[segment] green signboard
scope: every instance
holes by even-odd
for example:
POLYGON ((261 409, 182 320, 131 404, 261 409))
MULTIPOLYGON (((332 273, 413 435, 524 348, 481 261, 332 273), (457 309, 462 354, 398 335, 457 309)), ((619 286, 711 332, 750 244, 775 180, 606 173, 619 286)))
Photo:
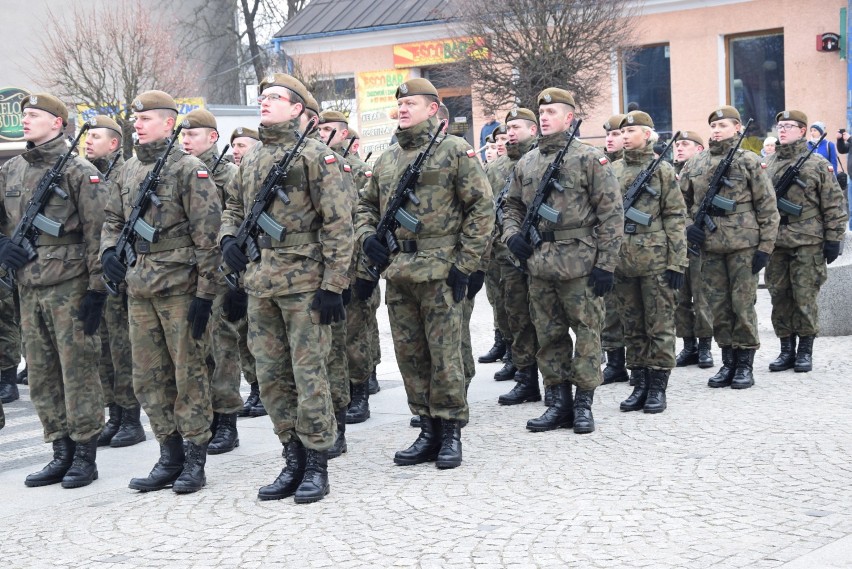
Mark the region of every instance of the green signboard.
POLYGON ((10 87, 0 89, 0 141, 19 141, 23 140, 23 128, 21 122, 21 101, 31 93, 20 88, 10 87))

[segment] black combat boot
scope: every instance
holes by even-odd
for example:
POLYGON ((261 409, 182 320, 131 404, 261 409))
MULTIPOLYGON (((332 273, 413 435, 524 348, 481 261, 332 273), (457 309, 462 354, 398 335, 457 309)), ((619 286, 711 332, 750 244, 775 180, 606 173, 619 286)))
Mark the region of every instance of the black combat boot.
POLYGON ((5 404, 10 403, 19 399, 19 391, 16 382, 16 367, 10 367, 0 373, 0 402, 5 404))
POLYGON ((200 445, 187 441, 187 446, 186 455, 182 472, 172 486, 173 492, 183 494, 196 492, 202 489, 206 484, 205 465, 206 463, 208 442, 200 445))
POLYGON ((265 416, 268 414, 266 410, 262 400, 258 399, 256 404, 251 408, 250 415, 253 417, 258 417, 265 416))
POLYGON ((412 416, 409 423, 410 427, 419 429, 421 425, 421 417, 418 415, 414 415, 416 416, 412 416))
POLYGON ((495 363, 503 357, 506 351, 506 345, 503 336, 498 328, 495 332, 494 344, 487 353, 478 358, 478 363, 495 363))
POLYGON ((251 410, 260 402, 260 394, 258 382, 250 383, 250 392, 242 408, 238 413, 238 417, 246 417, 251 416, 251 410))
POLYGON ((629 386, 636 387, 639 383, 639 381, 644 374, 645 376, 645 368, 635 368, 630 371, 629 386))
POLYGON ((108 407, 109 418, 98 438, 97 442, 98 446, 109 446, 111 441, 118 431, 121 425, 122 409, 117 403, 110 403, 108 407))
POLYGON ((28 385, 28 367, 25 365, 24 369, 17 373, 16 379, 16 383, 19 384, 28 385))
POLYGON ((666 392, 670 371, 666 370, 649 370, 649 388, 644 407, 644 412, 653 414, 662 412, 667 408, 666 399, 666 392))
POLYGON ((381 389, 379 382, 378 382, 375 369, 371 373, 368 379, 369 393, 370 395, 374 395, 378 393, 381 389))
POLYGON ((555 388, 556 386, 553 385, 549 386, 545 385, 544 390, 545 393, 544 398, 544 406, 549 407, 553 404, 555 388))
POLYGON ((335 413, 337 428, 337 433, 334 444, 327 452, 328 457, 329 459, 338 457, 342 454, 347 452, 347 442, 345 437, 347 408, 342 408, 335 413))
POLYGON ((294 497, 294 501, 300 504, 316 502, 323 499, 330 491, 327 468, 328 456, 328 451, 322 451, 310 449, 306 449, 306 464, 303 479, 296 489, 294 497))
POLYGON ((445 419, 441 421, 441 437, 440 448, 436 460, 436 467, 440 469, 449 469, 459 467, 462 461, 462 444, 460 439, 461 429, 461 423, 456 420, 449 420, 445 419))
POLYGON ((583 434, 592 433, 595 429, 595 424, 591 408, 593 403, 594 389, 590 390, 582 390, 578 388, 576 394, 574 401, 574 417, 573 426, 575 434, 583 434))
POLYGON ((796 337, 794 333, 789 336, 780 338, 781 350, 777 358, 769 364, 769 370, 772 372, 784 371, 794 368, 797 358, 796 337))
POLYGON ((753 370, 753 361, 755 353, 755 349, 745 349, 741 348, 735 350, 736 368, 731 384, 731 389, 744 389, 749 388, 754 385, 753 370))
POLYGON ((160 490, 170 487, 180 475, 184 467, 185 455, 182 437, 176 432, 167 437, 164 442, 160 443, 160 458, 146 478, 132 478, 129 484, 128 488, 144 492, 160 490))
POLYGON ((258 493, 258 499, 262 501, 283 499, 293 495, 304 477, 306 464, 306 452, 300 441, 296 440, 284 444, 282 454, 287 464, 272 484, 261 487, 258 493))
POLYGON ((699 354, 697 345, 697 341, 695 337, 683 337, 683 349, 676 355, 676 367, 684 367, 699 364, 699 354))
POLYGON ((511 344, 507 342, 506 345, 506 351, 502 360, 505 362, 503 367, 495 373, 494 378, 497 381, 505 381, 514 379, 514 376, 517 370, 512 360, 511 348, 511 344))
POLYGON ((208 445, 207 450, 208 454, 220 454, 232 451, 239 446, 239 441, 237 427, 237 412, 232 413, 220 413, 217 427, 208 445))
POLYGON ((812 352, 814 336, 803 336, 799 338, 799 343, 795 359, 794 372, 810 372, 812 369, 812 352))
POLYGON ((369 398, 369 386, 367 381, 360 384, 353 384, 351 387, 351 400, 345 418, 345 423, 352 424, 363 423, 370 417, 369 398))
POLYGON ((145 432, 140 420, 141 406, 136 406, 129 408, 122 408, 121 423, 119 430, 110 442, 110 446, 114 448, 118 448, 136 445, 146 440, 145 432))
POLYGON ((730 386, 736 369, 735 351, 732 346, 721 346, 722 358, 722 366, 717 373, 708 380, 708 386, 714 388, 718 388, 730 386))
POLYGON ((441 447, 441 420, 425 416, 421 416, 420 433, 414 443, 408 448, 404 450, 396 452, 394 458, 394 463, 398 465, 414 465, 435 460, 441 447))
POLYGON ((539 418, 528 420, 526 428, 533 432, 542 432, 562 428, 571 428, 574 421, 574 412, 572 402, 572 387, 570 383, 564 382, 553 386, 553 402, 539 418))
POLYGON ((648 397, 649 385, 649 376, 647 368, 634 368, 631 372, 636 382, 633 391, 629 397, 620 403, 620 410, 624 412, 637 411, 643 408, 648 397))
POLYGON ((96 464, 96 454, 98 443, 98 438, 93 436, 88 441, 76 443, 72 465, 67 471, 61 482, 61 486, 68 489, 86 486, 98 479, 98 472, 96 464))
POLYGON ((527 402, 532 402, 541 401, 541 394, 538 381, 538 371, 537 366, 528 366, 518 370, 515 376, 516 384, 511 391, 498 397, 498 403, 501 405, 515 405, 527 402))
POLYGON ((53 450, 53 459, 41 470, 35 473, 28 475, 25 480, 25 485, 29 487, 38 487, 60 483, 67 472, 71 467, 74 459, 75 445, 74 441, 67 437, 52 442, 53 450))
POLYGON ((628 381, 628 373, 625 367, 626 349, 623 347, 606 351, 607 362, 603 372, 603 384, 608 384, 628 381))
POLYGON ((698 367, 702 369, 710 368, 714 366, 714 362, 712 354, 711 338, 707 337, 703 338, 699 338, 698 345, 698 367))

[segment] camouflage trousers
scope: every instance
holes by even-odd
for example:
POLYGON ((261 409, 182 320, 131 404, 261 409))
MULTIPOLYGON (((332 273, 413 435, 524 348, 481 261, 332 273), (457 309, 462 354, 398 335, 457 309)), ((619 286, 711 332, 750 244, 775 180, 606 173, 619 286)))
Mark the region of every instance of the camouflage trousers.
POLYGON ((397 361, 404 382, 410 410, 413 414, 435 418, 467 421, 469 412, 465 390, 465 378, 461 347, 462 341, 463 303, 455 303, 450 289, 442 279, 419 283, 387 282, 386 300, 397 361))
POLYGON ((20 361, 20 352, 21 334, 20 321, 13 292, 0 285, 0 370, 5 370, 13 367, 17 368, 20 361))
POLYGON ((129 330, 127 296, 123 290, 117 297, 108 295, 99 332, 101 339, 101 351, 99 369, 105 404, 109 405, 114 403, 125 408, 134 408, 140 406, 133 390, 133 364, 129 330))
POLYGON ((332 340, 327 365, 329 385, 333 408, 336 411, 347 408, 350 401, 350 389, 349 370, 346 347, 347 337, 347 321, 343 321, 330 324, 332 340))
POLYGON ((365 383, 379 362, 379 338, 376 312, 380 304, 381 298, 380 287, 376 286, 371 297, 365 301, 359 299, 354 295, 346 310, 346 353, 350 383, 356 385, 365 383))
POLYGON ((332 332, 329 326, 319 325, 319 313, 310 309, 315 292, 267 298, 249 297, 248 315, 249 321, 248 343, 255 360, 262 400, 271 420, 276 434, 283 444, 298 439, 305 447, 316 450, 326 450, 333 445, 337 433, 328 377, 327 363, 332 341, 332 332))
POLYGON ((90 336, 84 335, 82 322, 76 316, 87 289, 88 276, 84 275, 52 286, 38 287, 19 287, 21 314, 21 330, 27 346, 30 396, 43 427, 45 443, 68 437, 77 442, 84 442, 99 434, 104 427, 104 407, 103 394, 98 373, 98 358, 100 351, 100 339, 97 334, 90 336))
POLYGON ((677 293, 677 306, 675 314, 675 325, 677 337, 686 338, 708 338, 713 335, 712 320, 702 288, 701 268, 703 256, 690 257, 688 269, 684 276, 684 285, 677 293))
POLYGON ((3 408, 2 402, 0 402, 0 429, 1 429, 6 426, 5 425, 5 414, 3 408))
POLYGON ((207 442, 211 435, 209 428, 212 420, 209 377, 205 359, 208 352, 208 342, 205 333, 200 340, 193 339, 187 318, 193 294, 185 294, 165 297, 143 298, 129 298, 130 337, 134 364, 133 385, 135 393, 150 421, 151 428, 158 442, 163 443, 168 437, 176 432, 193 443, 201 445, 207 442))
POLYGON ((790 249, 777 247, 772 254, 765 272, 765 280, 771 296, 772 304, 772 322, 775 333, 780 338, 796 334, 801 337, 816 336, 819 331, 819 319, 817 297, 820 289, 827 279, 827 268, 823 253, 822 245, 810 245, 790 249))
POLYGON ((224 301, 227 293, 217 295, 214 300, 211 317, 207 327, 209 352, 215 365, 209 375, 212 411, 216 413, 229 414, 242 410, 243 402, 240 391, 239 322, 229 322, 223 308, 224 301))
POLYGON ((759 349, 759 340, 755 307, 758 276, 751 273, 753 255, 757 248, 748 248, 730 253, 716 253, 702 252, 702 285, 709 310, 713 317, 714 337, 719 346, 729 346, 746 349, 759 349))
POLYGON ((462 357, 463 371, 465 379, 465 386, 466 392, 475 374, 475 364, 472 349, 472 344, 470 330, 470 323, 475 303, 475 299, 468 299, 466 295, 462 302, 462 323, 461 327, 462 343, 461 347, 462 357))
POLYGON ((492 307, 494 325, 495 329, 499 330, 504 339, 508 339, 511 335, 509 325, 507 312, 504 303, 503 289, 501 284, 502 272, 502 263, 495 259, 490 259, 486 272, 485 287, 487 299, 492 307))
POLYGON ((601 332, 601 347, 605 350, 615 350, 625 347, 624 330, 624 325, 618 312, 616 299, 611 293, 604 296, 604 307, 605 311, 603 328, 601 332))
POLYGON ((615 297, 617 309, 624 327, 624 339, 626 350, 626 367, 631 369, 642 368, 649 368, 653 370, 672 370, 675 366, 675 346, 674 319, 676 291, 669 287, 665 272, 660 274, 638 277, 627 277, 616 274, 615 289, 609 296, 615 297))
POLYGON ((528 275, 520 271, 510 264, 501 264, 501 281, 504 304, 508 318, 508 323, 512 347, 512 359, 515 366, 521 368, 532 366, 536 364, 536 354, 539 348, 537 335, 530 313, 529 286, 528 275))
POLYGON ((239 335, 239 339, 238 343, 239 349, 240 364, 243 376, 248 384, 258 383, 255 367, 255 361, 248 346, 248 321, 246 317, 237 322, 237 331, 239 335))
POLYGON ((537 356, 537 362, 546 387, 569 382, 581 389, 592 390, 602 383, 600 364, 600 332, 603 320, 604 303, 602 298, 596 297, 588 283, 588 277, 583 277, 565 281, 552 281, 531 277, 529 284, 530 312, 540 346, 537 356), (572 329, 576 337, 576 346, 569 333, 572 329))

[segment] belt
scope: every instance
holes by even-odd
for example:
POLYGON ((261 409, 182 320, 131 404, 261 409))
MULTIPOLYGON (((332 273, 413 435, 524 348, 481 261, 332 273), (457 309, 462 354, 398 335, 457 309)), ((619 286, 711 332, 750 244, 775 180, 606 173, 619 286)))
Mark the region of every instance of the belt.
POLYGON ((286 235, 284 239, 279 241, 266 234, 260 235, 256 241, 259 248, 264 249, 274 249, 315 243, 319 243, 319 231, 296 233, 286 235))
POLYGON ((821 215, 819 208, 814 207, 810 208, 804 209, 801 216, 792 216, 792 221, 790 215, 781 215, 780 224, 783 225, 788 225, 791 221, 795 223, 805 221, 817 217, 821 215))
POLYGON ((72 233, 57 237, 42 233, 38 236, 36 246, 40 247, 43 246, 70 245, 84 243, 83 235, 79 233, 72 233))
POLYGON ((754 211, 753 203, 747 202, 749 203, 738 203, 733 211, 727 211, 723 209, 711 206, 712 212, 711 210, 710 215, 716 217, 720 217, 729 216, 742 213, 754 211))
POLYGON ((584 237, 595 235, 595 226, 587 226, 567 230, 545 231, 541 232, 540 234, 544 242, 549 242, 564 241, 572 239, 578 239, 584 237))
POLYGON ((647 226, 629 221, 625 223, 624 230, 624 234, 641 234, 659 231, 663 229, 662 221, 657 217, 647 226))
POLYGON ((450 235, 452 236, 432 237, 428 237, 411 240, 405 240, 399 241, 400 251, 406 253, 412 253, 421 250, 435 249, 448 246, 455 246, 458 242, 458 235, 450 235))
POLYGON ((141 254, 155 253, 172 250, 184 247, 192 246, 194 243, 189 235, 183 235, 172 238, 163 239, 153 243, 141 239, 137 239, 134 246, 136 253, 141 254))

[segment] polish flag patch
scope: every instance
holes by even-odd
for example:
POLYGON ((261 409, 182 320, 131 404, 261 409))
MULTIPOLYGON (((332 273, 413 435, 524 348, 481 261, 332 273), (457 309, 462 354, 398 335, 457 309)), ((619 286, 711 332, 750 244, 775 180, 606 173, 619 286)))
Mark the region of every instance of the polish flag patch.
POLYGON ((372 177, 372 171, 370 170, 366 170, 364 173, 365 177, 370 178, 372 177))
POLYGON ((473 158, 476 154, 474 149, 471 148, 466 151, 466 153, 469 158, 473 158))
POLYGON ((834 172, 834 170, 833 166, 829 164, 828 166, 829 172, 834 172))
POLYGON ((324 162, 327 164, 332 164, 336 162, 336 157, 332 154, 324 156, 324 162))
POLYGON ((351 172, 351 166, 348 164, 344 164, 344 166, 343 168, 345 172, 351 172))
POLYGON ((605 165, 608 163, 608 159, 605 157, 600 157, 598 160, 601 165, 605 165))
POLYGON ((762 169, 766 169, 768 167, 767 163, 763 162, 760 163, 762 169))
POLYGON ((205 179, 209 178, 209 174, 207 170, 197 170, 196 175, 197 173, 197 178, 200 178, 205 179))
POLYGON ((100 177, 96 175, 90 175, 89 180, 91 184, 95 184, 100 183, 100 177))

